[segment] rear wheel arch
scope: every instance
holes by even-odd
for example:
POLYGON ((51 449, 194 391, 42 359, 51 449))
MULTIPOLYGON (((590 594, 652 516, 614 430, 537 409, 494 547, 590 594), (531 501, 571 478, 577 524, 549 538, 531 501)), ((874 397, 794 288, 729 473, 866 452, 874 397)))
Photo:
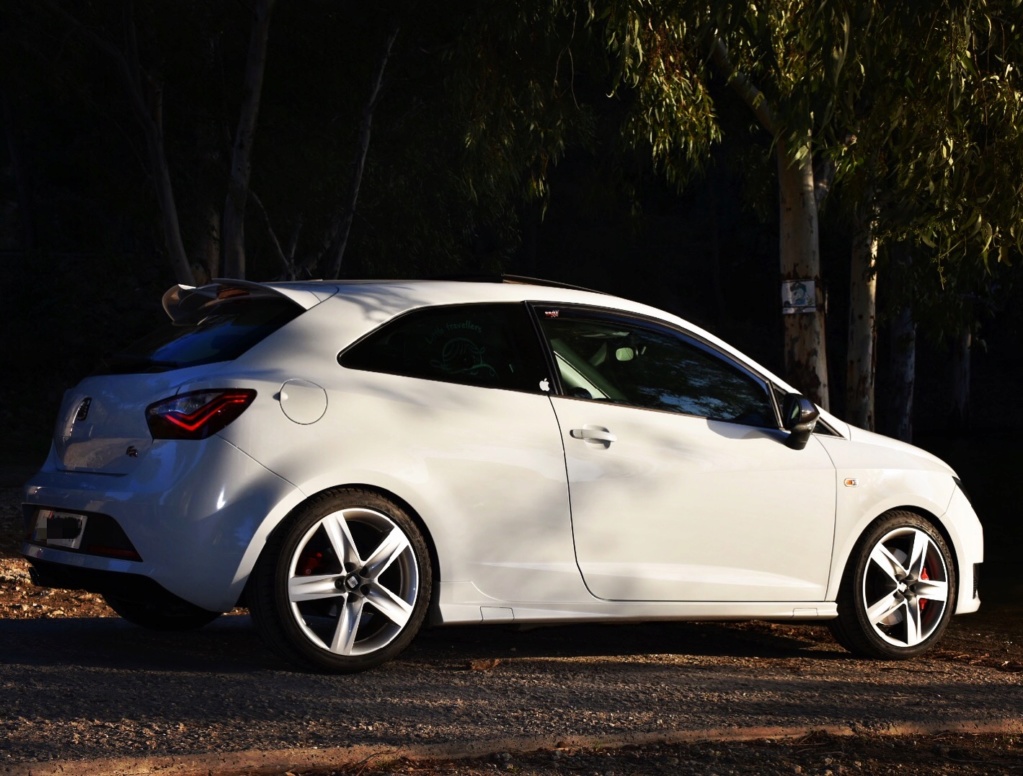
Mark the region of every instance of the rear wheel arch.
MULTIPOLYGON (((441 577, 441 568, 434 539, 429 529, 415 508, 406 500, 389 490, 376 486, 358 483, 351 483, 329 487, 307 497, 292 507, 266 535, 264 543, 253 564, 253 570, 274 536, 287 529, 309 505, 317 501, 348 490, 355 490, 375 494, 393 503, 405 511, 415 524, 425 540, 430 556, 434 586, 434 591, 441 577)), ((249 579, 238 606, 244 606, 248 596, 248 590, 251 580, 252 569, 249 569, 249 579)))
POLYGON ((313 669, 344 673, 368 669, 401 653, 428 620, 436 588, 436 551, 419 515, 403 500, 379 488, 354 485, 326 489, 300 502, 269 532, 246 584, 246 602, 257 627, 268 646, 287 659, 313 669))
MULTIPOLYGON (((434 584, 440 582, 441 568, 434 539, 429 528, 423 520, 418 510, 406 500, 392 491, 382 487, 359 483, 333 486, 312 496, 304 502, 296 506, 289 514, 282 523, 293 517, 305 503, 322 495, 349 490, 356 490, 369 493, 373 493, 393 503, 406 512, 421 533, 426 543, 430 556, 434 584)), ((274 529, 279 530, 280 526, 274 529)))

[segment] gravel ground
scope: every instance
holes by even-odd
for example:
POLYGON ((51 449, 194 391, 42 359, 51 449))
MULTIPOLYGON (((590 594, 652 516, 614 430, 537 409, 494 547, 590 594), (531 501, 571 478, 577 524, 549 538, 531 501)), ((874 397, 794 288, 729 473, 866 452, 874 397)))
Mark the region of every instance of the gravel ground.
POLYGON ((982 614, 956 619, 942 647, 925 658, 900 664, 854 660, 835 646, 824 628, 766 624, 664 624, 512 630, 504 628, 442 629, 425 632, 402 658, 366 675, 335 677, 293 672, 261 647, 246 615, 223 617, 207 629, 187 634, 151 633, 119 621, 95 595, 35 589, 16 551, 19 529, 18 489, 0 490, 0 773, 289 773, 321 776, 330 773, 515 773, 883 774, 924 770, 946 774, 1023 773, 1023 654, 1019 606, 986 607, 982 614))

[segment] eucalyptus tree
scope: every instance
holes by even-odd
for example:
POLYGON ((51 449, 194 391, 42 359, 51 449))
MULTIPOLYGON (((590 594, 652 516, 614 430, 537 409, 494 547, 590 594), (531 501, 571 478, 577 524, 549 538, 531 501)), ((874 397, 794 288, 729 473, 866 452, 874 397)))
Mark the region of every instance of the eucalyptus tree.
MULTIPOLYGON (((586 54, 582 23, 523 3, 480 4, 471 0, 458 0, 442 9, 420 3, 402 3, 348 15, 357 25, 358 40, 342 29, 342 46, 315 52, 314 68, 325 73, 326 82, 268 104, 268 118, 286 149, 313 140, 318 151, 269 159, 255 177, 268 173, 280 184, 266 197, 268 209, 290 220, 303 219, 311 236, 302 239, 290 272, 336 274, 446 274, 464 271, 499 271, 518 243, 521 214, 544 197, 548 171, 569 145, 585 142, 588 111, 573 92, 575 69, 586 54), (296 212, 292 203, 305 200, 306 213, 296 212)), ((295 64, 296 51, 289 51, 268 86, 279 90, 279 82, 305 70, 295 64)), ((295 13, 282 4, 280 14, 295 13)))
MULTIPOLYGON (((184 170, 181 160, 212 144, 217 150, 210 155, 231 158, 231 172, 221 176, 220 186, 229 189, 225 217, 230 272, 244 273, 243 230, 246 194, 266 50, 266 36, 273 0, 255 0, 254 17, 243 8, 191 2, 170 6, 114 0, 76 3, 43 0, 13 3, 10 9, 27 62, 40 62, 50 79, 77 95, 94 120, 112 127, 125 143, 119 164, 138 163, 145 170, 155 201, 169 267, 178 283, 192 283, 208 270, 189 258, 187 217, 182 217, 182 200, 205 199, 205 195, 182 197, 180 192, 198 177, 193 170, 184 170), (226 61, 220 53, 228 30, 244 27, 252 19, 252 33, 242 82, 239 114, 232 152, 221 152, 217 129, 199 133, 197 126, 224 123, 224 135, 230 138, 224 111, 226 61), (196 136, 207 135, 197 144, 196 136)), ((208 269, 217 274, 219 254, 208 269)))
MULTIPOLYGON (((715 81, 723 78, 770 139, 778 178, 781 279, 821 281, 817 208, 837 177, 854 219, 847 403, 854 423, 873 425, 876 258, 879 241, 908 241, 911 256, 931 255, 936 262, 986 260, 1020 241, 1023 212, 1021 152, 1019 0, 951 0, 925 5, 912 1, 881 3, 870 0, 788 1, 755 4, 718 0, 628 0, 603 4, 595 1, 589 5, 593 25, 601 30, 617 64, 619 92, 630 91, 635 103, 627 129, 634 141, 645 145, 670 178, 680 179, 703 156, 720 132, 715 81)), ((812 315, 785 315, 785 366, 789 379, 822 404, 828 405, 828 376, 822 305, 812 315)))
POLYGON ((270 23, 275 0, 256 0, 253 8, 250 40, 246 58, 238 122, 233 138, 230 169, 227 186, 227 194, 222 217, 223 257, 224 277, 244 278, 246 273, 244 227, 252 164, 252 156, 267 58, 270 23))
POLYGON ((603 84, 607 69, 600 60, 602 54, 586 26, 585 8, 570 3, 553 5, 542 0, 524 0, 520 2, 488 4, 472 3, 445 56, 450 69, 443 86, 452 98, 452 115, 461 127, 465 192, 473 203, 486 205, 497 219, 511 220, 524 201, 546 201, 549 173, 570 146, 587 147, 592 143, 596 111, 586 82, 603 84))
POLYGON ((638 143, 645 144, 669 178, 680 180, 720 136, 714 85, 723 80, 749 110, 749 116, 769 136, 778 180, 780 232, 780 280, 812 283, 816 291, 808 312, 784 316, 784 360, 787 378, 824 407, 830 403, 819 241, 818 202, 822 182, 815 173, 815 161, 833 139, 834 104, 846 75, 846 58, 852 31, 847 13, 839 4, 806 0, 782 0, 761 4, 716 0, 710 2, 629 0, 613 3, 590 3, 591 19, 605 34, 607 47, 617 60, 619 89, 632 91, 636 104, 627 130, 638 143))
MULTIPOLYGON (((892 3, 864 2, 849 6, 858 33, 851 48, 852 73, 837 111, 849 142, 833 147, 843 199, 853 217, 849 343, 847 358, 847 417, 853 424, 874 427, 877 250, 928 263, 915 274, 899 269, 902 279, 916 277, 888 295, 901 307, 929 307, 936 311, 925 315, 938 334, 968 344, 972 322, 965 298, 975 297, 994 256, 1003 259, 1023 240, 1023 90, 1019 68, 1023 61, 1017 18, 1019 1, 944 2, 925 8, 910 0, 892 3), (927 272, 941 283, 927 283, 927 272)), ((894 352, 903 354, 903 363, 892 365, 904 373, 911 353, 900 345, 912 340, 898 334, 894 352)), ((909 316, 896 309, 891 319, 909 326, 909 316)), ((969 364, 960 352, 957 363, 969 364)))
MULTIPOLYGON (((127 98, 134 119, 142 133, 144 151, 142 155, 158 203, 165 245, 170 265, 177 281, 187 283, 192 281, 192 268, 182 239, 179 216, 166 149, 163 82, 159 76, 144 66, 142 53, 147 41, 141 42, 133 4, 127 4, 118 9, 89 5, 71 10, 55 0, 48 0, 36 8, 27 6, 22 10, 28 15, 34 13, 47 14, 56 21, 55 28, 67 30, 70 37, 83 39, 104 57, 112 67, 115 81, 127 98)), ((65 72, 58 76, 67 80, 69 74, 65 72)))

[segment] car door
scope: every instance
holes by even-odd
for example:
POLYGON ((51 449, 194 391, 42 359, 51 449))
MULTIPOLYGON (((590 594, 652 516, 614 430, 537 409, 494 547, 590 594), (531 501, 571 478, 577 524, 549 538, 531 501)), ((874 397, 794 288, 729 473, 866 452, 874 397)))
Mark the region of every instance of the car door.
POLYGON ((550 374, 526 304, 458 304, 425 307, 397 317, 342 353, 345 410, 339 413, 339 427, 328 431, 341 439, 358 440, 360 471, 345 476, 376 485, 407 501, 426 524, 437 551, 445 616, 460 619, 507 602, 543 602, 551 599, 578 600, 587 595, 574 560, 563 446, 549 398, 550 374))
POLYGON ((561 376, 560 395, 552 397, 565 446, 576 557, 587 587, 597 597, 610 600, 689 601, 822 601, 829 575, 835 516, 835 472, 823 447, 814 438, 802 451, 787 448, 770 391, 765 381, 708 344, 671 327, 643 319, 587 309, 537 307, 538 320, 561 376))

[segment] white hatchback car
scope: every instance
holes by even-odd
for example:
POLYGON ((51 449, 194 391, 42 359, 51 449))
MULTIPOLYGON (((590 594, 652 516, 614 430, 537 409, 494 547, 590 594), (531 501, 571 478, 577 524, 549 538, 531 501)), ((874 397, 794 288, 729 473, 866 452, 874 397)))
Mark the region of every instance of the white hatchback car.
POLYGON ((48 460, 25 489, 25 553, 38 584, 98 591, 126 620, 164 630, 196 627, 239 605, 248 607, 267 642, 291 661, 320 670, 344 672, 366 669, 398 655, 428 618, 433 624, 756 619, 829 622, 838 641, 855 653, 884 658, 912 657, 936 644, 953 614, 976 611, 982 528, 951 468, 922 450, 852 427, 823 412, 775 376, 706 332, 657 309, 596 292, 505 279, 501 282, 431 281, 256 283, 223 280, 200 288, 174 287, 163 298, 172 323, 109 361, 65 395, 48 460))

